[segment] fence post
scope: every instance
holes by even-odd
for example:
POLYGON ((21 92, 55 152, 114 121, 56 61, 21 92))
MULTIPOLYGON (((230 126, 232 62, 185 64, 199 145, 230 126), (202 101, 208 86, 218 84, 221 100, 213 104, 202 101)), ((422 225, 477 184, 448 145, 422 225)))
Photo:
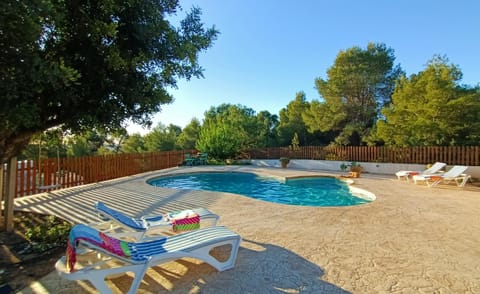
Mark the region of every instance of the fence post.
POLYGON ((16 192, 17 168, 17 157, 11 157, 8 167, 6 195, 4 203, 4 220, 5 228, 6 232, 12 232, 14 227, 12 226, 14 225, 13 220, 14 200, 16 192))
MULTIPOLYGON (((0 164, 0 204, 4 199, 4 172, 5 172, 4 168, 5 164, 2 162, 0 162, 1 166, 0 164)), ((1 203, 0 205, 0 216, 1 214, 1 203)))

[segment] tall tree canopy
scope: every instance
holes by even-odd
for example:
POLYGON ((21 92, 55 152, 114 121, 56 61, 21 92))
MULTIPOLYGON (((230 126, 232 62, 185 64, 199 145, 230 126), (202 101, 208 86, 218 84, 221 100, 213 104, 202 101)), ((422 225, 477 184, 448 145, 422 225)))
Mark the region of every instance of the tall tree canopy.
POLYGON ((254 110, 241 105, 223 104, 217 107, 212 107, 206 112, 204 122, 196 146, 201 152, 207 152, 213 157, 219 159, 224 159, 231 158, 243 151, 256 147, 259 139, 259 135, 263 128, 262 123, 258 120, 254 110))
POLYGON ((145 138, 139 133, 136 133, 129 135, 125 140, 121 146, 120 151, 123 153, 142 153, 147 151, 146 147, 145 146, 145 138))
POLYGON ((152 131, 145 135, 144 140, 146 149, 151 152, 156 151, 170 151, 176 149, 176 141, 178 136, 181 132, 181 127, 171 124, 167 127, 160 122, 152 131))
POLYGON ((272 114, 268 111, 264 110, 265 111, 260 111, 257 115, 257 119, 260 126, 259 135, 257 142, 257 147, 273 147, 278 145, 278 141, 277 130, 279 124, 279 120, 278 115, 272 114))
POLYGON ((291 142, 294 136, 296 132, 298 137, 299 135, 300 144, 304 145, 309 143, 308 136, 307 128, 302 117, 302 115, 310 106, 309 102, 306 100, 306 96, 304 92, 297 92, 295 99, 290 102, 286 107, 280 110, 279 114, 280 116, 279 125, 277 129, 278 133, 279 142, 281 146, 288 146, 291 142))
POLYGON ((200 121, 196 118, 192 118, 189 124, 185 127, 177 138, 176 145, 181 149, 185 150, 194 149, 199 136, 199 135, 201 128, 200 121))
POLYGON ((124 125, 127 119, 143 125, 149 125, 152 114, 161 110, 161 105, 173 101, 166 89, 175 86, 178 78, 202 77, 202 69, 198 63, 198 53, 210 47, 218 34, 215 28, 205 28, 201 22, 199 9, 194 7, 176 27, 170 23, 169 17, 177 13, 180 7, 177 0, 67 1, 41 0, 24 1, 6 0, 0 2, 0 156, 2 162, 18 154, 33 135, 58 125, 74 131, 85 129, 98 128, 115 129, 124 125))
POLYGON ((403 77, 399 82, 392 97, 392 103, 383 109, 384 119, 378 121, 376 132, 373 137, 378 141, 383 141, 386 145, 395 146, 434 146, 457 145, 478 145, 480 141, 480 88, 470 88, 459 84, 462 77, 460 69, 453 64, 449 64, 448 59, 436 56, 428 64, 425 70, 413 75, 409 78, 403 77))
POLYGON ((72 136, 68 136, 65 143, 65 147, 67 148, 67 155, 74 157, 88 156, 97 155, 99 150, 104 148, 109 141, 108 136, 106 133, 95 130, 87 130, 81 134, 77 134, 72 136))
POLYGON ((335 144, 348 145, 359 145, 363 143, 374 125, 379 114, 381 107, 390 103, 391 95, 397 78, 402 72, 399 66, 394 66, 394 51, 383 44, 369 43, 366 50, 359 47, 353 47, 339 53, 333 66, 328 69, 328 80, 317 78, 315 82, 316 87, 323 101, 313 100, 310 107, 303 115, 304 120, 310 132, 318 130, 323 132, 334 131, 338 134, 335 139, 335 144))

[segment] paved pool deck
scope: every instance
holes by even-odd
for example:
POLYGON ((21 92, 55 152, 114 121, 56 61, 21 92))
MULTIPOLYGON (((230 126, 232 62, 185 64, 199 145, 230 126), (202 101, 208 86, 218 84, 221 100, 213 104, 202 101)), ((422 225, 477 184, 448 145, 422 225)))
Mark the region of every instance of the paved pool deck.
MULTIPOLYGON (((100 200, 128 214, 137 216, 195 207, 205 207, 221 216, 220 223, 241 235, 242 241, 235 267, 229 271, 218 272, 209 265, 193 259, 180 259, 150 269, 144 278, 139 293, 480 293, 480 188, 469 184, 463 189, 453 186, 443 185, 435 188, 399 181, 391 175, 362 174, 361 178, 355 179, 354 186, 374 193, 378 199, 368 204, 348 207, 308 207, 277 204, 226 193, 164 189, 150 186, 145 181, 150 178, 167 174, 200 171, 237 171, 284 176, 329 175, 336 173, 328 172, 246 166, 219 166, 215 167, 183 167, 153 172, 17 199, 15 209, 56 215, 75 223, 86 223, 98 221, 92 207, 95 201, 100 200)), ((73 282, 61 279, 52 269, 52 273, 31 285, 19 293, 97 293, 88 282, 73 282)), ((115 293, 127 292, 131 278, 125 276, 109 280, 115 293)))

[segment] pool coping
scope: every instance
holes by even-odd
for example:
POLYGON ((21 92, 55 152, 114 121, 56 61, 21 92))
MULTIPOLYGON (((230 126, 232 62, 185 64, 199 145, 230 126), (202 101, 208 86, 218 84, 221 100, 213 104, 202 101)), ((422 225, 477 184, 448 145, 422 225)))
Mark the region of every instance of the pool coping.
MULTIPOLYGON (((376 197, 374 193, 354 186, 355 182, 353 179, 344 177, 340 175, 331 174, 323 172, 321 174, 299 175, 288 175, 284 176, 274 175, 265 174, 265 172, 259 172, 255 170, 249 171, 233 171, 225 170, 223 171, 197 171, 181 172, 156 176, 145 180, 146 184, 150 185, 149 182, 156 179, 170 177, 180 175, 185 175, 203 173, 247 173, 254 174, 260 177, 273 178, 283 182, 293 179, 316 178, 334 178, 347 184, 350 192, 353 196, 363 199, 370 202, 375 201, 376 197)), ((257 198, 251 196, 245 195, 238 193, 219 191, 207 190, 211 192, 230 193, 252 198, 257 199, 257 198)), ((288 204, 279 202, 272 202, 276 203, 289 205, 288 204)), ((368 203, 353 204, 358 205, 368 204, 368 203)), ((330 205, 329 207, 335 207, 335 205, 330 205)), ((168 187, 171 189, 175 189, 176 188, 168 187)))

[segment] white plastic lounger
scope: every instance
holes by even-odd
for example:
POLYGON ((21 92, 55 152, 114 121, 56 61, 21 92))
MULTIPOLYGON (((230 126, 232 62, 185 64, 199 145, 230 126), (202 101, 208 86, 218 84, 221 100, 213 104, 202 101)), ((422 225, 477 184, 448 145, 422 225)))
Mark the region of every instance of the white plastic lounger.
POLYGON ((454 166, 448 171, 443 174, 439 175, 413 175, 413 179, 416 185, 418 181, 424 181, 429 187, 433 187, 443 182, 447 184, 454 180, 458 187, 464 187, 471 176, 464 173, 468 168, 468 166, 454 166))
POLYGON ((239 235, 222 226, 209 227, 172 236, 165 236, 146 242, 127 242, 115 238, 86 225, 78 224, 73 227, 70 233, 66 256, 64 256, 57 261, 55 267, 58 274, 63 278, 70 280, 89 280, 100 293, 112 293, 105 280, 110 276, 130 272, 134 273, 134 278, 128 293, 132 294, 136 292, 139 287, 148 268, 181 258, 188 257, 201 260, 211 265, 219 271, 223 271, 233 268, 241 240, 239 235), (231 248, 229 258, 221 262, 210 254, 211 249, 229 244, 231 248), (76 261, 83 257, 93 255, 92 253, 102 253, 103 258, 95 260, 93 265, 91 259, 85 264, 76 261))
MULTIPOLYGON (((94 206, 97 213, 101 219, 108 221, 111 226, 113 222, 125 229, 140 233, 139 234, 138 240, 141 240, 149 230, 156 230, 160 229, 164 230, 185 231, 200 228, 200 222, 206 222, 210 221, 213 226, 217 224, 219 216, 204 208, 198 208, 190 210, 185 210, 173 212, 163 215, 143 216, 139 218, 134 218, 126 215, 108 206, 102 202, 96 202, 94 206)), ((96 225, 100 228, 101 224, 96 225)))
POLYGON ((423 171, 410 171, 404 170, 396 172, 395 174, 399 180, 406 179, 404 180, 409 181, 409 177, 411 176, 418 175, 428 175, 438 173, 442 168, 446 166, 446 163, 438 162, 434 164, 429 168, 423 171))

